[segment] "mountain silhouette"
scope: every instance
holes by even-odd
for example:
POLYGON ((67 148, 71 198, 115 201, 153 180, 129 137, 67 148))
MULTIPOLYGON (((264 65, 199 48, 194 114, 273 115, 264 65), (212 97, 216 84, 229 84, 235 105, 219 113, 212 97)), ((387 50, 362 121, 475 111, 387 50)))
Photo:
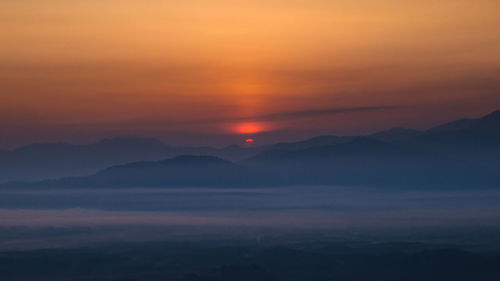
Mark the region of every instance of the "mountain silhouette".
POLYGON ((104 169, 93 175, 82 177, 72 177, 28 183, 19 182, 11 184, 11 186, 26 187, 65 187, 69 186, 74 187, 157 187, 166 186, 170 187, 193 186, 208 186, 217 185, 226 186, 243 182, 252 182, 252 178, 246 178, 248 175, 245 168, 232 162, 213 156, 204 156, 182 155, 170 159, 159 161, 143 161, 114 166, 104 169))
POLYGON ((309 147, 304 149, 291 150, 275 149, 265 151, 245 161, 249 163, 255 162, 268 161, 315 161, 318 163, 323 160, 334 158, 340 158, 345 156, 350 157, 358 156, 367 157, 371 155, 385 155, 401 152, 398 146, 390 143, 379 141, 369 137, 356 137, 351 140, 346 142, 342 142, 335 144, 309 147))
POLYGON ((24 180, 37 180, 49 178, 55 178, 93 174, 102 169, 115 165, 136 161, 155 161, 186 154, 197 155, 212 155, 231 160, 241 160, 254 154, 261 148, 253 147, 247 148, 236 146, 218 149, 207 147, 172 147, 156 139, 133 137, 120 137, 116 138, 104 139, 96 143, 79 145, 63 143, 33 144, 18 148, 13 150, 0 152, 0 182, 24 180))
POLYGON ((496 111, 483 117, 475 119, 464 119, 448 123, 431 128, 421 135, 412 140, 415 144, 419 143, 428 146, 436 146, 443 150, 454 151, 459 152, 464 149, 470 153, 488 152, 496 154, 500 148, 499 146, 500 140, 500 111, 496 111))
MULTIPOLYGON (((249 150, 236 146, 225 148, 227 150, 184 148, 199 153, 198 155, 186 155, 175 157, 163 157, 168 160, 142 161, 119 165, 112 165, 90 176, 76 177, 26 184, 24 186, 97 186, 102 187, 125 186, 204 186, 297 185, 320 184, 424 186, 446 187, 475 186, 498 186, 500 182, 500 139, 498 134, 500 127, 500 112, 496 111, 481 118, 456 121, 432 128, 424 132, 402 129, 394 129, 366 136, 339 137, 335 136, 321 136, 300 142, 276 144, 249 150), (243 152, 252 156, 239 161, 230 161, 214 156, 208 156, 209 153, 218 154, 222 151, 243 152)), ((125 159, 120 153, 124 152, 129 158, 147 155, 152 158, 162 157, 157 151, 164 149, 164 155, 182 152, 182 148, 172 148, 154 140, 136 139, 125 140, 103 140, 92 146, 97 151, 105 151, 101 157, 107 157, 117 154, 125 159), (141 150, 133 149, 139 142, 141 150)), ((76 147, 65 144, 53 144, 24 147, 21 152, 31 155, 41 146, 57 155, 76 147)))
POLYGON ((332 145, 350 141, 356 137, 346 136, 322 135, 324 136, 319 136, 309 139, 303 141, 293 142, 286 142, 274 144, 267 147, 266 150, 296 150, 305 149, 313 147, 320 146, 332 145))
POLYGON ((422 134, 423 132, 416 130, 409 129, 403 128, 393 128, 388 130, 375 133, 369 136, 371 137, 378 140, 390 142, 397 141, 406 140, 417 136, 422 134))
POLYGON ((100 172, 91 177, 95 183, 104 186, 138 186, 143 185, 148 186, 177 185, 182 186, 211 184, 219 182, 224 185, 236 182, 243 174, 242 168, 233 163, 214 156, 201 156, 183 155, 174 158, 160 161, 148 162, 137 162, 111 167, 100 172))
POLYGON ((475 131, 477 130, 497 132, 498 134, 500 131, 500 109, 480 118, 474 119, 463 119, 451 122, 431 128, 426 132, 433 133, 442 132, 465 131, 471 130, 475 131))

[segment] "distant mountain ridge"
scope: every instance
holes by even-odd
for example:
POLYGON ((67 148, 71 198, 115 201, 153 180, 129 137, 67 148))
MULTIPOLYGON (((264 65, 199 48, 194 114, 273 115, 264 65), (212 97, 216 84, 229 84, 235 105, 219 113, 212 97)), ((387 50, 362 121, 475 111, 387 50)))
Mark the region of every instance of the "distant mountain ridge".
POLYGON ((378 140, 390 142, 395 141, 399 141, 409 139, 420 135, 424 132, 421 131, 403 128, 393 128, 388 130, 375 133, 369 136, 371 137, 378 140))
POLYGON ((251 176, 244 167, 229 161, 213 156, 204 156, 182 155, 173 158, 159 161, 142 161, 114 166, 104 169, 93 175, 81 177, 71 177, 53 180, 47 180, 30 183, 12 183, 11 186, 28 187, 63 187, 67 186, 76 187, 160 187, 166 186, 175 187, 180 187, 187 186, 191 187, 202 186, 225 186, 239 184, 245 181, 253 182, 251 176))
POLYGON ((442 125, 436 126, 426 131, 430 133, 443 132, 457 131, 468 130, 491 130, 495 131, 500 132, 500 109, 491 113, 480 118, 472 119, 463 119, 447 123, 442 125))
POLYGON ((321 146, 337 144, 349 141, 356 137, 352 136, 343 136, 325 135, 315 137, 303 141, 293 142, 286 142, 274 144, 267 147, 267 150, 275 149, 280 150, 296 150, 308 148, 317 146, 321 146))
MULTIPOLYGON (((221 150, 201 148, 173 148, 154 140, 105 140, 91 146, 95 151, 104 146, 110 146, 105 157, 128 150, 125 156, 130 158, 131 154, 140 159, 109 165, 93 175, 40 182, 26 186, 163 186, 218 186, 338 184, 373 185, 406 185, 461 186, 466 185, 489 186, 500 186, 500 112, 497 111, 480 118, 452 122, 435 127, 423 132, 407 129, 397 128, 365 136, 321 136, 303 141, 291 143, 283 143, 250 149, 233 146, 221 150), (240 153, 235 161, 224 160, 220 155, 227 151, 240 153), (133 148, 137 142, 146 143, 148 148, 141 146, 142 151, 133 148), (164 154, 158 153, 158 148, 165 150, 164 154), (143 155, 149 155, 149 159, 143 155)), ((48 145, 55 151, 59 150, 76 149, 72 145, 48 145)), ((36 145, 20 150, 25 152, 36 151, 36 145)), ((76 147, 88 154, 88 148, 76 147)))
POLYGON ((158 161, 141 161, 124 164, 110 167, 100 172, 101 173, 113 170, 142 168, 157 167, 179 166, 186 165, 232 165, 232 162, 213 156, 200 156, 186 155, 176 156, 176 157, 164 160, 158 161))
POLYGON ((434 127, 428 130, 421 135, 416 137, 414 141, 418 141, 427 145, 440 145, 444 149, 448 149, 457 150, 461 149, 477 151, 497 147, 500 141, 500 111, 496 111, 480 118, 472 119, 464 119, 447 123, 439 126, 434 127))
POLYGON ((21 147, 13 150, 0 152, 0 182, 24 180, 35 180, 92 174, 107 167, 137 161, 149 161, 160 160, 186 154, 199 155, 212 155, 231 160, 241 160, 254 154, 261 148, 253 147, 249 148, 234 146, 219 149, 207 147, 173 147, 155 139, 135 137, 116 137, 118 138, 104 139, 96 143, 79 145, 64 143, 33 144, 21 147))

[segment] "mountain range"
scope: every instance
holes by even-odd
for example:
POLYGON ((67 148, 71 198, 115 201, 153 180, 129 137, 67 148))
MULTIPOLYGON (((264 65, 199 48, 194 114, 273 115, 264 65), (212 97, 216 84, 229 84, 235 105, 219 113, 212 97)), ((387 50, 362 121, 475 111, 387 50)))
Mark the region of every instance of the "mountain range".
POLYGON ((181 155, 210 155, 233 161, 238 161, 251 156, 258 152, 262 148, 254 147, 243 147, 235 145, 219 149, 208 147, 173 147, 155 139, 135 137, 118 137, 109 139, 104 139, 96 143, 79 145, 75 144, 61 143, 34 144, 7 151, 0 151, 0 182, 17 181, 21 180, 28 181, 74 176, 89 175, 111 166, 138 161, 157 161, 181 155))
POLYGON ((480 118, 460 120, 437 126, 425 131, 397 128, 365 136, 320 136, 300 142, 282 143, 258 147, 248 147, 232 146, 220 149, 205 147, 172 147, 154 139, 130 138, 108 139, 91 145, 39 144, 0 153, 0 166, 3 170, 0 180, 5 181, 31 180, 41 178, 64 178, 26 183, 10 183, 3 186, 31 186, 92 187, 156 186, 160 187, 175 186, 259 186, 282 185, 335 184, 355 185, 454 186, 500 186, 500 110, 480 118), (86 173, 91 176, 80 176, 86 173))

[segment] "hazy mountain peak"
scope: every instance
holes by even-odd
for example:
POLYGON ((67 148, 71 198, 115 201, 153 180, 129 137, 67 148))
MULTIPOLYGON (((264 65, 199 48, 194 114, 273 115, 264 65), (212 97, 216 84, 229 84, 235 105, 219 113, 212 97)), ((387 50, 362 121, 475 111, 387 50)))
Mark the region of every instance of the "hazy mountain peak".
POLYGON ((106 138, 105 138, 97 142, 96 144, 107 145, 116 145, 127 144, 154 145, 166 145, 166 144, 159 140, 152 138, 141 137, 133 136, 118 136, 120 137, 106 138))
POLYGON ((379 140, 386 141, 394 141, 406 139, 414 137, 421 134, 423 132, 416 130, 398 127, 397 127, 386 130, 378 132, 371 135, 369 136, 371 137, 379 140))
POLYGON ((231 144, 233 145, 229 145, 222 148, 222 149, 226 150, 235 149, 242 149, 243 147, 237 144, 231 144))
POLYGON ((381 131, 373 134, 373 135, 383 133, 415 133, 419 133, 422 131, 400 127, 395 127, 387 130, 381 131))
POLYGON ((158 161, 141 161, 124 164, 111 167, 111 169, 116 168, 127 168, 150 167, 155 167, 175 165, 210 165, 227 164, 232 162, 230 162, 222 159, 218 157, 213 156, 195 155, 181 155, 169 159, 158 161))
POLYGON ((359 136, 361 137, 356 137, 350 141, 336 145, 332 146, 334 148, 338 150, 345 151, 349 151, 351 150, 361 152, 365 150, 368 150, 384 148, 393 148, 395 145, 385 141, 366 136, 359 136))
POLYGON ((332 135, 321 135, 306 140, 295 142, 284 142, 269 146, 267 150, 296 150, 305 149, 313 147, 332 145, 344 142, 350 141, 353 137, 343 137, 332 135))
POLYGON ((489 114, 482 117, 481 119, 484 120, 495 121, 500 123, 500 110, 496 110, 489 114))
POLYGON ((203 155, 181 155, 167 160, 159 161, 162 163, 169 162, 177 164, 183 164, 181 163, 191 164, 195 164, 199 163, 208 164, 213 163, 211 164, 226 163, 232 163, 215 156, 203 155))
POLYGON ((443 132, 464 130, 475 129, 482 129, 480 130, 489 129, 498 130, 500 127, 500 110, 498 110, 479 118, 473 119, 469 118, 457 120, 434 127, 428 130, 427 132, 443 132))

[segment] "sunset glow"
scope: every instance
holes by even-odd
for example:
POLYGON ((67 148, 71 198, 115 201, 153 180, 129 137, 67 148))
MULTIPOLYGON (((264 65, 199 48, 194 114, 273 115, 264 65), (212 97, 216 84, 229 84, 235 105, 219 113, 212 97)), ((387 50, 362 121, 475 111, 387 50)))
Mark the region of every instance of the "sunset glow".
MULTIPOLYGON (((497 108, 499 104, 500 34, 499 2, 491 0, 465 1, 450 0, 436 1, 387 1, 265 0, 248 1, 232 0, 156 1, 72 0, 25 0, 21 1, 0 1, 0 34, 0 130, 9 137, 0 140, 0 148, 39 141, 89 141, 117 135, 149 135, 180 144, 209 137, 185 137, 209 133, 214 143, 225 142, 226 124, 257 116, 316 109, 368 106, 394 106, 394 110, 365 113, 361 112, 315 116, 299 116, 281 121, 285 128, 300 136, 302 131, 352 133, 366 132, 368 128, 387 128, 398 126, 423 129, 441 122, 464 116, 474 117, 497 108)), ((273 131, 254 124, 243 123, 232 129, 236 141, 238 135, 273 131)))
POLYGON ((264 127, 261 124, 257 123, 241 123, 243 124, 238 124, 235 129, 237 133, 242 134, 255 134, 264 131, 264 127))
POLYGON ((484 281, 500 280, 500 73, 500 0, 0 0, 0 281, 76 280, 267 281, 336 281, 395 280, 484 281))

